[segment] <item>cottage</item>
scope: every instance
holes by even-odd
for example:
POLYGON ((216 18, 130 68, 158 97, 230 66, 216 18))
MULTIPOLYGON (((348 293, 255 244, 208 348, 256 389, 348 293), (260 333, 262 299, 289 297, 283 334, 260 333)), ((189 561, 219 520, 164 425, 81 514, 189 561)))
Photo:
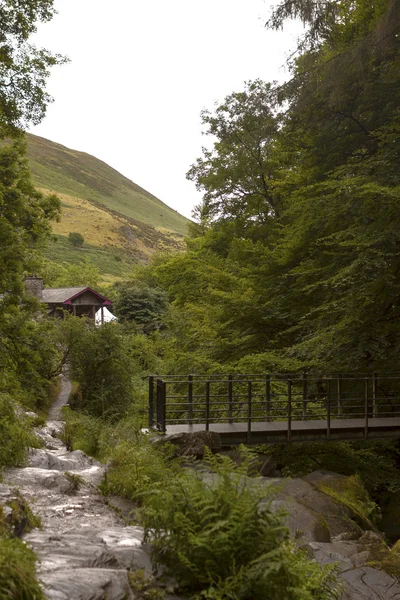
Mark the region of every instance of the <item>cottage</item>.
POLYGON ((89 287, 47 288, 43 288, 43 280, 35 276, 30 276, 25 278, 26 293, 34 296, 47 305, 48 311, 48 316, 56 318, 63 318, 66 310, 75 316, 86 317, 95 320, 96 312, 100 311, 100 323, 104 322, 104 308, 111 306, 112 302, 94 290, 89 287))

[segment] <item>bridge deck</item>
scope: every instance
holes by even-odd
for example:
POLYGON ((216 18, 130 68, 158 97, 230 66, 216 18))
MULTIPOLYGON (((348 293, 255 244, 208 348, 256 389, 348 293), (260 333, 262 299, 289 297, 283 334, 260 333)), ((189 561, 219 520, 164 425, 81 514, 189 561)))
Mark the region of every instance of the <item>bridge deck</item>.
MULTIPOLYGON (((251 432, 248 432, 248 423, 209 423, 209 430, 221 434, 223 444, 232 445, 243 443, 261 444, 266 443, 281 443, 287 441, 310 441, 360 439, 371 438, 400 438, 400 417, 383 418, 369 418, 367 424, 365 418, 353 419, 332 419, 329 424, 324 420, 312 420, 292 421, 290 433, 288 431, 288 421, 262 422, 251 422, 251 432)), ((203 423, 197 423, 192 425, 186 424, 168 424, 165 433, 169 435, 184 432, 191 432, 204 431, 207 426, 203 423)))

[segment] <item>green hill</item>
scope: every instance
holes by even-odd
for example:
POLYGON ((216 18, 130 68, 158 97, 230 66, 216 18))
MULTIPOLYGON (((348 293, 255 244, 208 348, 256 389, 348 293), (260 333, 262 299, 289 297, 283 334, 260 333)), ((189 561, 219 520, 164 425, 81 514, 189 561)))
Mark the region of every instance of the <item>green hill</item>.
POLYGON ((175 252, 183 248, 183 239, 187 232, 188 220, 154 196, 119 173, 105 163, 85 153, 72 150, 40 137, 27 134, 28 154, 33 179, 37 187, 45 194, 54 192, 61 198, 61 221, 52 225, 57 241, 51 242, 46 252, 47 258, 56 263, 78 264, 87 259, 98 267, 105 281, 111 281, 129 276, 133 264, 147 261, 156 251, 175 252), (69 232, 80 232, 85 241, 83 247, 73 247, 68 240, 69 232))
POLYGON ((69 149, 63 146, 40 137, 28 134, 28 153, 33 177, 36 184, 40 187, 98 203, 123 215, 152 226, 163 231, 182 235, 186 235, 189 220, 165 204, 160 200, 122 175, 102 161, 88 154, 69 149))

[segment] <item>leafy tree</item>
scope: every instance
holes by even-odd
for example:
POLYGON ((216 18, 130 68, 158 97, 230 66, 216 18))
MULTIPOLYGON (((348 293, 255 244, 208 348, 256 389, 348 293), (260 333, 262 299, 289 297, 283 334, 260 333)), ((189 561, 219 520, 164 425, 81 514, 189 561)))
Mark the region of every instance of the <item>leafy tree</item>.
POLYGON ((68 236, 69 242, 75 247, 80 247, 83 245, 84 241, 84 236, 78 232, 70 232, 68 236))
POLYGON ((72 408, 82 410, 93 416, 111 420, 116 420, 123 416, 133 399, 133 393, 132 378, 134 374, 134 363, 130 355, 129 340, 122 332, 120 326, 115 323, 105 324, 100 328, 88 327, 81 319, 82 327, 80 339, 73 347, 70 355, 72 375, 79 384, 79 388, 70 402, 72 408))
POLYGON ((162 323, 162 318, 167 308, 167 297, 163 290, 146 286, 141 286, 133 284, 128 286, 119 286, 118 291, 118 298, 115 304, 115 310, 122 323, 127 322, 133 322, 145 333, 159 329, 162 323))
POLYGON ((38 49, 28 41, 31 34, 36 31, 38 23, 49 21, 55 13, 54 0, 20 0, 16 4, 8 0, 0 5, 0 70, 1 74, 0 93, 0 137, 16 133, 16 128, 23 128, 29 123, 37 123, 41 121, 46 111, 46 106, 52 100, 44 88, 51 66, 65 62, 64 58, 59 55, 55 55, 44 49, 38 49))
POLYGON ((50 220, 59 217, 59 200, 53 195, 45 197, 35 189, 31 180, 27 160, 25 156, 25 144, 22 140, 18 139, 9 145, 0 147, 0 235, 2 242, 0 253, 0 261, 2 266, 0 274, 0 293, 4 294, 2 301, 3 307, 13 300, 22 290, 23 272, 35 272, 39 259, 39 252, 51 232, 50 220))
POLYGON ((100 273, 99 268, 95 265, 86 257, 85 260, 77 264, 59 263, 48 261, 43 261, 41 272, 44 278, 45 286, 50 287, 63 287, 88 286, 98 290, 100 278, 100 273))
POLYGON ((204 193, 202 204, 196 209, 201 223, 222 219, 234 222, 234 232, 238 235, 243 235, 249 227, 254 226, 254 220, 260 229, 258 236, 266 235, 269 230, 271 221, 280 215, 282 206, 282 198, 275 180, 279 178, 279 165, 276 158, 275 148, 280 118, 277 110, 276 95, 270 84, 257 80, 253 82, 247 82, 244 91, 227 96, 222 104, 216 107, 214 113, 204 110, 201 115, 202 122, 206 129, 205 133, 215 139, 212 150, 203 148, 203 157, 198 159, 188 172, 187 177, 196 182, 196 187, 204 193))

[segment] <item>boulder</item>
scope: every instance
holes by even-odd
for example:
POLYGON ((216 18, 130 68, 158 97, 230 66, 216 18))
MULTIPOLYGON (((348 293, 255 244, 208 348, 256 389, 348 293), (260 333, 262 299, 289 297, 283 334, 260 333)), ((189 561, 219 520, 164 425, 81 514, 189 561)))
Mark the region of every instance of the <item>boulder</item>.
POLYGON ((86 568, 84 569, 79 568, 75 569, 67 569, 46 573, 40 577, 46 591, 46 595, 49 600, 134 600, 135 596, 130 588, 127 571, 123 570, 92 568, 94 569, 86 568))
POLYGON ((204 448, 207 447, 213 452, 219 452, 221 449, 221 439, 219 434, 215 432, 200 431, 198 432, 185 432, 158 437, 154 443, 158 444, 167 442, 176 446, 176 456, 193 456, 197 458, 202 458, 204 455, 204 448))
POLYGON ((74 451, 56 455, 52 451, 41 449, 31 449, 29 453, 29 466, 43 469, 47 469, 63 471, 83 470, 91 467, 94 465, 99 466, 100 464, 80 450, 76 450, 74 451))

